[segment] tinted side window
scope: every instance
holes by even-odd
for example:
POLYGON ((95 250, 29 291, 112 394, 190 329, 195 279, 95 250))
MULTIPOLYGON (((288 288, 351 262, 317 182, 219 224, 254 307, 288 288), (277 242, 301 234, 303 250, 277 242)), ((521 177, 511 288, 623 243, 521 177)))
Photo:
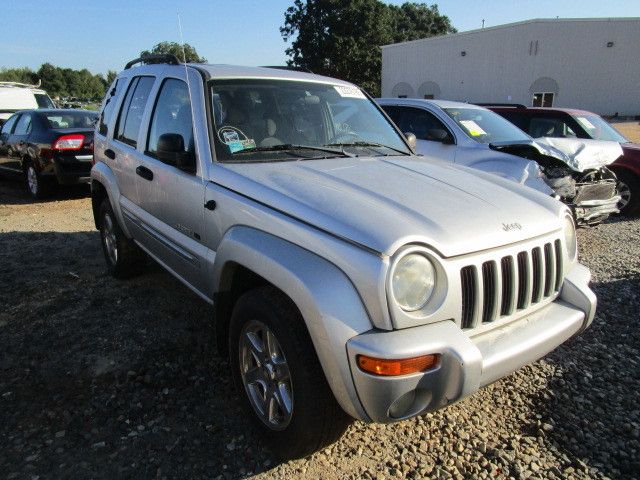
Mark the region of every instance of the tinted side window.
POLYGON ((167 79, 163 84, 159 93, 152 117, 147 147, 147 153, 152 156, 156 156, 158 141, 161 135, 169 133, 178 134, 183 138, 184 144, 184 152, 190 154, 195 154, 191 107, 188 87, 186 83, 180 80, 174 79, 167 79))
POLYGON ((6 134, 10 134, 16 122, 19 117, 19 115, 12 115, 2 127, 1 129, 2 133, 6 134))
POLYGON ((536 117, 531 119, 528 132, 533 138, 546 137, 557 137, 564 138, 568 137, 573 138, 577 136, 573 130, 562 118, 553 116, 555 117, 536 117))
POLYGON ((30 114, 23 114, 18 121, 14 131, 14 135, 24 135, 28 134, 31 130, 31 126, 32 120, 30 114))
POLYGON ((427 111, 415 108, 401 108, 402 112, 398 125, 402 132, 410 132, 415 134, 418 139, 425 140, 438 140, 437 138, 432 136, 431 133, 434 130, 441 130, 448 131, 444 124, 431 113, 427 111))
POLYGON ((134 147, 137 145, 137 140, 146 104, 155 79, 154 77, 138 77, 132 81, 130 85, 118 119, 118 124, 116 128, 116 134, 115 138, 134 147))
POLYGON ((495 112, 503 117, 508 120, 522 130, 529 133, 529 126, 532 118, 525 114, 517 112, 513 112, 509 111, 510 112, 495 112))
POLYGON ((108 132, 108 124, 110 123, 117 100, 121 92, 123 81, 122 79, 116 79, 113 85, 108 91, 100 117, 99 129, 99 133, 106 136, 108 132))

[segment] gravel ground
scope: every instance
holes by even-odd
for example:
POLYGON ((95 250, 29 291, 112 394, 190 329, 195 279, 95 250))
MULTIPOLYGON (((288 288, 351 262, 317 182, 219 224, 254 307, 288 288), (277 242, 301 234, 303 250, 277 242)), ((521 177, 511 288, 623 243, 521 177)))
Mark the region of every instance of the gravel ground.
POLYGON ((15 182, 0 181, 0 478, 208 478, 306 479, 467 478, 640 478, 640 412, 637 389, 640 380, 640 337, 637 326, 640 315, 640 220, 615 219, 598 227, 579 231, 582 261, 592 269, 600 307, 592 328, 544 358, 445 410, 392 425, 353 424, 339 442, 307 459, 280 463, 261 448, 238 404, 226 362, 217 357, 209 342, 211 310, 171 276, 152 264, 144 276, 122 283, 106 276, 97 232, 93 228, 89 200, 84 191, 62 194, 48 202, 32 203, 15 182))

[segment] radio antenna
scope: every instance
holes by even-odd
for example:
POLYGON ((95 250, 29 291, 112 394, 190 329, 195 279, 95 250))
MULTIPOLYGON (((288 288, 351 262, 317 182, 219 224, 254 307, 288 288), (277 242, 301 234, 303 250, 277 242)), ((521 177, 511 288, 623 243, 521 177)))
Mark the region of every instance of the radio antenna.
MULTIPOLYGON (((180 14, 178 10, 176 10, 177 16, 178 28, 180 37, 180 41, 182 52, 182 61, 184 66, 186 83, 187 83, 189 99, 189 106, 191 111, 192 127, 192 132, 194 123, 193 110, 192 93, 190 84, 188 68, 187 68, 185 43, 184 40, 182 27, 180 14)), ((197 147, 195 143, 197 142, 196 135, 193 135, 194 147, 197 147)), ((198 158, 198 155, 195 156, 198 158)), ((202 172, 202 165, 201 170, 202 172)))

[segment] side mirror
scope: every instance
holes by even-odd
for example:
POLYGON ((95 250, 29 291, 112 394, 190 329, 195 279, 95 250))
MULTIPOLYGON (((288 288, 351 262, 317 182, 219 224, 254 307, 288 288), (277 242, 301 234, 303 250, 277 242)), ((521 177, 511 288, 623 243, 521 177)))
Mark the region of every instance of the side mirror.
POLYGON ((453 140, 447 131, 443 129, 429 129, 427 132, 427 138, 430 140, 440 142, 444 144, 452 144, 453 140))
POLYGON ((417 140, 416 135, 410 132, 405 132, 404 135, 407 141, 407 142, 413 151, 415 152, 417 145, 417 140))
POLYGON ((195 172, 196 168, 196 164, 194 155, 188 152, 185 152, 184 145, 184 139, 181 134, 171 133, 165 133, 160 136, 158 140, 157 151, 157 155, 158 159, 165 163, 172 165, 182 170, 189 172, 195 172))

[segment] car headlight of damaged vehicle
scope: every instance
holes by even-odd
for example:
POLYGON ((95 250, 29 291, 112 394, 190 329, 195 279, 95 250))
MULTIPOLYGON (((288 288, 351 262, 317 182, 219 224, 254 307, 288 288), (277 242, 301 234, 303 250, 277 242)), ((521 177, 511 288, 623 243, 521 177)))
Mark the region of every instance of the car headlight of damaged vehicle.
POLYGON ((576 231, 574 223, 571 217, 567 216, 565 219, 564 226, 565 246, 567 257, 570 261, 574 261, 577 256, 577 242, 576 231))
POLYGON ((411 312, 421 309, 428 303, 432 296, 435 289, 437 278, 436 270, 433 264, 425 255, 418 253, 410 253, 400 258, 395 264, 391 276, 391 288, 394 300, 404 311, 411 312))

